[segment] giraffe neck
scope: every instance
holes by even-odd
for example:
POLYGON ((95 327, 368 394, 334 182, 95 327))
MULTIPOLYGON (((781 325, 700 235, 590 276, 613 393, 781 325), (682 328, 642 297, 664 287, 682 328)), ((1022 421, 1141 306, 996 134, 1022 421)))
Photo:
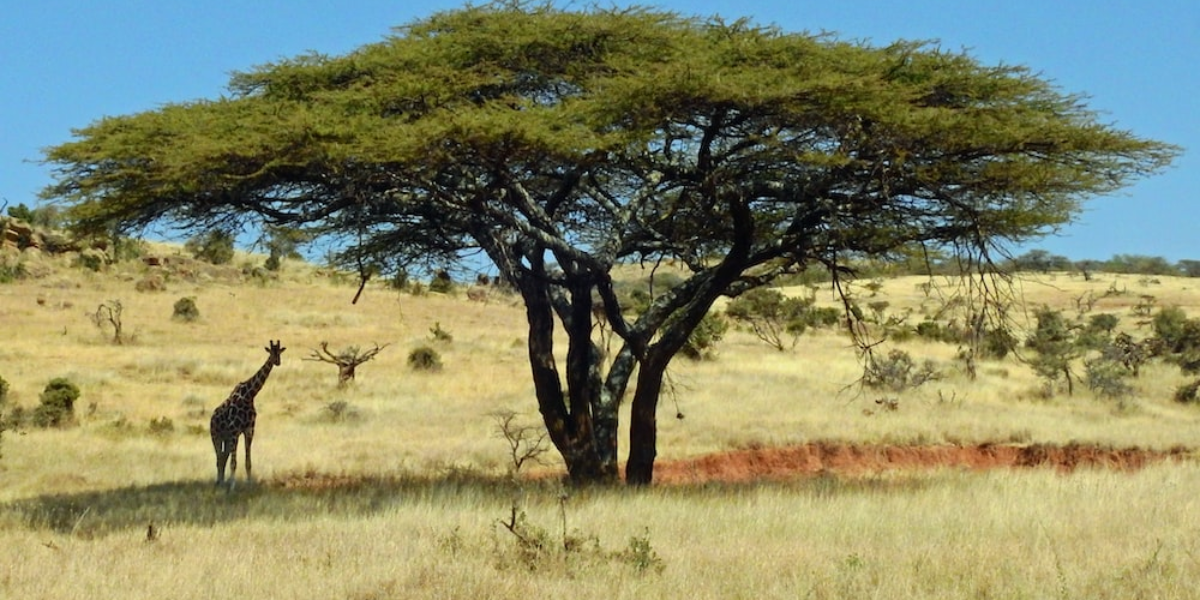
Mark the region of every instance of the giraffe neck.
POLYGON ((256 395, 260 391, 268 377, 274 365, 269 359, 258 371, 255 375, 241 384, 242 398, 245 402, 252 403, 256 395))

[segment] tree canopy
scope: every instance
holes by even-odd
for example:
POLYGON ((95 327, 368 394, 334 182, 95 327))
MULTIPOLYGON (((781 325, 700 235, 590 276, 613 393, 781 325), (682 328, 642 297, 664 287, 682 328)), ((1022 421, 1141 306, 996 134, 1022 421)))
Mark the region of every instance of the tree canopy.
POLYGON ((840 273, 854 257, 910 253, 916 244, 987 261, 996 248, 1053 232, 1078 214, 1085 200, 1167 167, 1179 150, 1102 123, 1080 95, 1065 93, 1024 66, 986 64, 928 42, 900 41, 882 47, 720 18, 695 18, 648 8, 565 10, 549 5, 498 3, 443 12, 395 29, 393 35, 343 56, 303 55, 234 74, 226 97, 175 104, 136 114, 104 118, 75 132, 75 139, 46 151, 57 177, 44 195, 65 200, 80 230, 108 231, 163 223, 190 229, 229 228, 256 221, 296 228, 340 242, 345 264, 376 269, 451 264, 481 252, 521 295, 527 311, 530 362, 539 408, 554 444, 577 482, 617 478, 617 406, 633 382, 627 481, 650 483, 656 451, 656 409, 666 367, 720 295, 733 296, 814 264, 840 273), (630 313, 613 290, 612 269, 623 262, 674 260, 691 274, 638 313, 630 313), (606 356, 591 338, 596 319, 604 319, 621 342, 618 352, 606 356), (556 360, 554 328, 562 327, 569 342, 564 365, 556 360))

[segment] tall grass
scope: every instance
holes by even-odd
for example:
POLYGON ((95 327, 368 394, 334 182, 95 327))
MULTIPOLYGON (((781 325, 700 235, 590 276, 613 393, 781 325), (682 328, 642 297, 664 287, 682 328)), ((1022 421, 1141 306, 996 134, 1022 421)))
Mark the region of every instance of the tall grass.
POLYGON ((828 477, 793 483, 666 488, 639 493, 598 490, 577 492, 563 500, 552 484, 533 484, 523 492, 495 478, 459 475, 341 480, 314 489, 278 481, 229 495, 206 484, 170 484, 38 499, 6 506, 0 536, 0 589, 8 597, 208 598, 233 594, 259 598, 517 598, 567 595, 582 598, 684 597, 697 598, 1069 598, 1190 597, 1200 570, 1200 524, 1195 509, 1200 471, 1192 465, 1159 465, 1135 474, 1089 471, 1063 476, 1048 470, 978 474, 949 471, 846 480, 828 477), (521 557, 517 541, 501 526, 515 502, 554 544, 565 533, 588 542, 583 549, 549 551, 533 562, 521 557), (663 567, 662 571, 640 569, 620 556, 641 539, 663 567), (155 541, 146 541, 148 524, 155 523, 155 541))

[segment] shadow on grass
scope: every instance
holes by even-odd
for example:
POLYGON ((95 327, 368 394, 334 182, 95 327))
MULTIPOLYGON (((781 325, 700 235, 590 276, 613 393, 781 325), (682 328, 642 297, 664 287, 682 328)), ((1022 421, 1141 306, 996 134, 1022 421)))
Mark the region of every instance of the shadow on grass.
POLYGON ((121 531, 145 529, 150 525, 213 525, 238 521, 299 521, 321 515, 356 517, 375 514, 406 503, 433 503, 502 501, 511 494, 517 484, 504 477, 455 472, 436 476, 369 476, 292 475, 253 483, 238 482, 235 490, 216 486, 210 481, 184 481, 69 494, 50 494, 0 505, 0 519, 29 527, 89 539, 121 531))
MULTIPOLYGON (((293 474, 253 483, 238 482, 235 490, 216 486, 210 481, 183 481, 68 494, 49 494, 0 505, 0 521, 90 540, 122 531, 146 530, 150 524, 208 526, 241 521, 299 522, 317 516, 365 517, 405 505, 424 504, 448 507, 492 503, 503 506, 519 494, 531 502, 556 503, 564 490, 559 479, 543 477, 516 481, 504 476, 457 470, 435 475, 343 475, 316 473, 293 474)), ((572 489, 570 495, 579 500, 613 494, 626 494, 632 499, 643 494, 683 501, 700 498, 726 497, 772 489, 823 498, 871 494, 909 494, 949 484, 962 478, 931 475, 883 478, 825 475, 788 481, 712 482, 632 488, 621 486, 572 489)))

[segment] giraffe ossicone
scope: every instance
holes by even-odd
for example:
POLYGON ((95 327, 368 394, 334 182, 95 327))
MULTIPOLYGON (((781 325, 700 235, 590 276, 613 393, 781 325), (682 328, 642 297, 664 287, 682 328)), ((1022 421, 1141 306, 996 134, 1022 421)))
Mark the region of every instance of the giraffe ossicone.
POLYGON ((269 356, 263 366, 250 378, 238 384, 227 399, 214 410, 210 423, 210 432, 216 456, 217 470, 216 484, 220 485, 225 482, 225 467, 228 460, 230 470, 228 481, 231 490, 234 486, 237 464, 237 449, 239 436, 244 436, 245 440, 246 481, 252 480, 251 448, 254 435, 256 420, 255 398, 263 386, 273 367, 281 364, 281 355, 286 348, 282 347, 280 341, 270 341, 269 346, 265 348, 269 356))

